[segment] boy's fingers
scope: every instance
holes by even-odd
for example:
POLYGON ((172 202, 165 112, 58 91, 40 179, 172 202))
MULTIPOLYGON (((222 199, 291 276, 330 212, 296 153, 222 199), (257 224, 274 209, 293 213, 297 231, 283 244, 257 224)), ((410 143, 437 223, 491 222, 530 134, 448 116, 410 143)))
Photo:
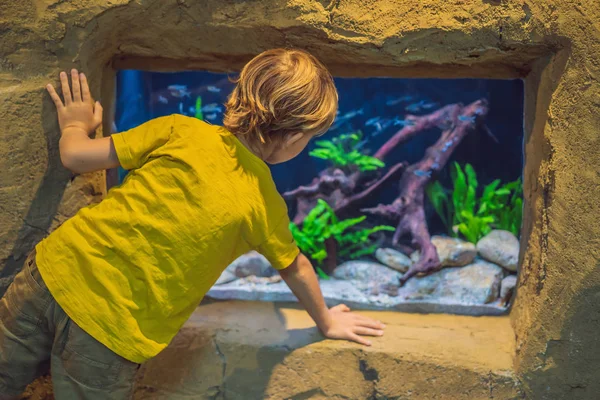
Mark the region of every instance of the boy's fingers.
POLYGON ((79 78, 80 76, 80 81, 82 94, 82 98, 83 102, 91 102, 91 95, 89 89, 89 87, 86 76, 85 77, 84 73, 80 73, 79 78))
POLYGON ((372 319, 366 318, 362 317, 364 318, 361 318, 357 319, 357 323, 359 326, 371 328, 376 329, 381 329, 386 328, 384 324, 378 321, 372 319))
POLYGON ((71 75, 73 96, 73 100, 76 102, 81 102, 81 91, 79 79, 79 74, 77 70, 76 69, 72 69, 71 71, 71 75))
POLYGON ((68 105, 72 103, 71 91, 70 90, 67 74, 64 71, 60 73, 60 77, 64 102, 65 105, 68 105))
POLYGON ((359 314, 354 314, 355 319, 362 322, 366 323, 373 322, 378 322, 373 319, 359 314))
POLYGON ((46 87, 57 109, 64 107, 64 106, 59 96, 56 92, 54 88, 51 84, 48 84, 46 87))
POLYGON ((99 102, 95 102, 94 105, 94 123, 98 125, 100 125, 102 121, 102 113, 103 109, 100 103, 99 102))
POLYGON ((339 304, 339 305, 332 307, 331 310, 345 312, 350 311, 350 309, 344 304, 339 304))
POLYGON ((356 327, 353 332, 359 335, 376 336, 382 336, 384 332, 382 330, 369 328, 363 327, 356 327))
POLYGON ((371 346, 371 342, 365 338, 353 333, 352 333, 349 335, 349 339, 356 342, 367 346, 371 346))

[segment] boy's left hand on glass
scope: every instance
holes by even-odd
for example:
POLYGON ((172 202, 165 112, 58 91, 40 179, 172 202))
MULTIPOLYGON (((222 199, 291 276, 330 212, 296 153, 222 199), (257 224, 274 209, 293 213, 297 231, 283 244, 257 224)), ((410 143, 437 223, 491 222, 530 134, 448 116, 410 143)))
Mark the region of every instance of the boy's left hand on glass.
POLYGON ((102 122, 102 108, 99 102, 94 102, 91 96, 87 79, 84 73, 80 73, 75 69, 71 69, 72 92, 69 83, 67 73, 63 71, 60 75, 64 105, 52 84, 48 84, 46 87, 57 108, 59 124, 62 132, 69 129, 81 129, 89 135, 94 132, 99 127, 102 122))
POLYGON ((72 91, 69 85, 68 73, 60 72, 60 78, 64 103, 54 88, 52 84, 48 84, 46 87, 56 107, 61 133, 59 144, 61 161, 65 167, 75 173, 87 173, 116 167, 120 165, 111 136, 95 139, 89 138, 102 123, 102 107, 99 102, 93 102, 86 76, 75 69, 71 69, 71 75, 72 91))

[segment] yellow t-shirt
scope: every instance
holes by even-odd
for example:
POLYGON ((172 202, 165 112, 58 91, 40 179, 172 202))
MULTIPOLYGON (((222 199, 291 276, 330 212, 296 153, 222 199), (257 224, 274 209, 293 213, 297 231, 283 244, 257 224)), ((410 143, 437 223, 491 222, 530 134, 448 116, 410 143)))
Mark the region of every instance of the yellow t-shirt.
POLYGON ((59 305, 85 331, 119 355, 134 362, 144 362, 164 349, 191 314, 228 264, 252 248, 263 254, 277 270, 290 265, 299 253, 288 227, 289 223, 285 202, 277 191, 268 166, 223 127, 210 125, 194 118, 175 114, 154 119, 130 130, 112 136, 120 163, 129 173, 122 184, 111 189, 102 202, 84 208, 37 245, 37 262, 42 277, 59 305))

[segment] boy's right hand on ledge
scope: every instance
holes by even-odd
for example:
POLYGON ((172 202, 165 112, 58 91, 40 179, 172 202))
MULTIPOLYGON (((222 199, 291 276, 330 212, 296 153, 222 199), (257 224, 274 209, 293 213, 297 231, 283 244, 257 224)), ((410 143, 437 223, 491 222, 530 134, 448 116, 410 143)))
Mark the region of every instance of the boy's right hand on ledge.
POLYGON ((329 309, 329 314, 328 325, 320 328, 325 337, 332 339, 339 339, 353 341, 370 347, 371 341, 362 336, 383 336, 385 325, 382 323, 373 319, 350 312, 350 308, 343 304, 341 304, 329 309))
POLYGON ((307 257, 300 253, 289 267, 279 271, 282 278, 290 288, 315 322, 320 331, 328 338, 347 340, 370 346, 371 341, 361 336, 382 336, 385 325, 378 321, 352 312, 344 303, 331 308, 326 306, 314 269, 307 257))

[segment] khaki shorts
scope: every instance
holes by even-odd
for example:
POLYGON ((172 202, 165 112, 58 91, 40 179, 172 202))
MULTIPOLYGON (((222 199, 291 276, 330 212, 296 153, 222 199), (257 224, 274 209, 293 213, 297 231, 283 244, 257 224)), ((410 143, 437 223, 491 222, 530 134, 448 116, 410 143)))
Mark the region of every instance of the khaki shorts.
POLYGON ((40 275, 36 264, 34 251, 29 255, 21 272, 19 272, 5 294, 0 300, 0 394, 7 396, 19 395, 37 376, 46 373, 50 367, 55 398, 60 399, 128 399, 132 397, 134 378, 140 365, 118 355, 90 336, 70 319, 52 297, 40 275))

